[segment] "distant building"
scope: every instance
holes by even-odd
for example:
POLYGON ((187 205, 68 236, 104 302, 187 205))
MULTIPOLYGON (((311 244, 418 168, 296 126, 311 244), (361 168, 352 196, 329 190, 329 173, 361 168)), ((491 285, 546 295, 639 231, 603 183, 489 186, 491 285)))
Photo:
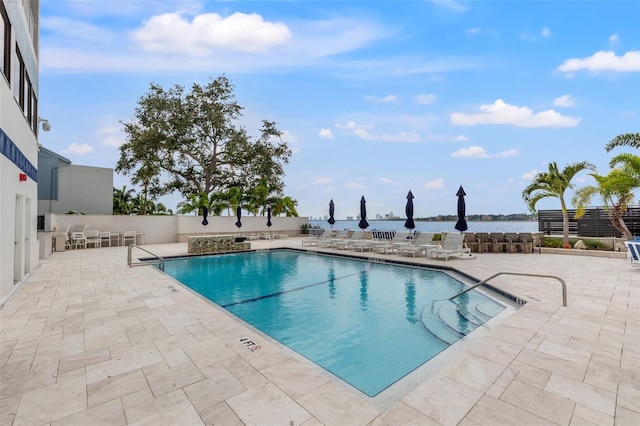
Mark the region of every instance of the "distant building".
POLYGON ((347 215, 346 220, 350 221, 354 220, 353 217, 354 216, 348 216, 347 215))
POLYGON ((111 215, 113 211, 113 169, 107 168, 76 165, 71 164, 70 160, 42 146, 38 155, 39 172, 38 193, 38 214, 53 213, 63 214, 69 211, 82 212, 88 214, 104 214, 111 215))
MULTIPOLYGON (((39 73, 39 0, 0 0, 0 207, 0 307, 8 299, 18 284, 22 282, 27 274, 33 271, 39 263, 39 245, 37 231, 38 129, 40 122, 38 115, 39 73)), ((48 130, 48 123, 45 119, 43 129, 48 130)))

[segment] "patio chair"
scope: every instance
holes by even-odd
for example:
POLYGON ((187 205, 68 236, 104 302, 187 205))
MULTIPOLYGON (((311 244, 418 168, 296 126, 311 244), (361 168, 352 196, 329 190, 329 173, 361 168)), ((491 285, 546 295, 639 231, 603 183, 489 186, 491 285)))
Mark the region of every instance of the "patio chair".
POLYGON ((99 235, 101 242, 101 246, 104 242, 105 243, 110 247, 111 247, 111 232, 109 231, 99 231, 99 235))
POLYGON ((85 233, 85 245, 88 249, 89 245, 93 245, 94 248, 100 248, 101 246, 101 241, 100 232, 97 230, 92 229, 88 229, 85 233))
POLYGON ((465 237, 465 242, 469 248, 471 252, 476 253, 480 252, 480 243, 475 233, 471 232, 466 232, 464 233, 465 237))
POLYGON ((71 235, 71 240, 72 248, 75 249, 82 248, 86 248, 86 237, 84 232, 80 232, 74 231, 71 235))
POLYGON ((406 255, 410 255, 414 257, 423 253, 426 255, 431 250, 436 249, 440 246, 435 242, 433 240, 435 233, 422 232, 408 244, 398 248, 398 256, 406 255))
POLYGON ((640 241, 636 240, 628 240, 624 242, 627 248, 627 257, 631 264, 634 269, 640 269, 640 241))
POLYGON ((460 233, 447 233, 443 240, 440 248, 436 248, 428 251, 426 256, 438 259, 443 256, 447 261, 450 256, 460 256, 464 258, 471 259, 476 258, 470 252, 469 248, 464 247, 464 234, 460 233))
POLYGON ((123 231, 122 234, 123 245, 127 246, 127 240, 130 240, 135 246, 136 242, 136 231, 123 231))
POLYGON ((521 239, 518 233, 504 233, 505 239, 507 243, 507 249, 509 253, 520 252, 524 252, 526 251, 524 242, 521 239))
MULTIPOLYGON (((525 251, 528 253, 533 253, 534 251, 534 239, 532 233, 528 232, 530 233, 519 233, 520 240, 521 240, 524 246, 525 251)), ((539 244, 538 246, 539 252, 541 252, 539 244)))
POLYGON ((488 232, 479 232, 481 233, 476 233, 476 238, 478 242, 479 246, 479 252, 482 253, 488 253, 493 252, 493 244, 491 240, 490 235, 488 232))
POLYGON ((509 242, 506 241, 504 233, 490 233, 489 236, 492 246, 492 251, 495 253, 503 253, 508 251, 509 242))

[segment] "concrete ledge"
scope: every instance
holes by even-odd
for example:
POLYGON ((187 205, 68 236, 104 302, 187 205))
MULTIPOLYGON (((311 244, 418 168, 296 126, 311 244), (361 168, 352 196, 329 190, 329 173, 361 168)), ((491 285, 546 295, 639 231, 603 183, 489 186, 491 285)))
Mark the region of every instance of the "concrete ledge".
POLYGON ((541 249, 542 253, 551 254, 562 254, 569 255, 586 256, 608 258, 617 258, 624 259, 628 256, 626 252, 607 251, 593 250, 567 249, 561 248, 556 248, 542 247, 541 249))

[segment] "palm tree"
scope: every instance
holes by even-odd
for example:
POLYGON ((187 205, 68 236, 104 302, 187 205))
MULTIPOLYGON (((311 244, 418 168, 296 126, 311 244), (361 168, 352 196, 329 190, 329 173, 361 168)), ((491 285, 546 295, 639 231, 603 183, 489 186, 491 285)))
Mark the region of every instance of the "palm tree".
POLYGON ((613 139, 605 146, 605 149, 608 153, 616 147, 623 146, 627 146, 635 148, 640 148, 640 133, 627 133, 625 134, 621 134, 617 136, 613 139))
POLYGON ((132 201, 134 197, 134 190, 132 189, 127 190, 126 185, 119 189, 113 188, 113 214, 130 215, 132 208, 132 201))
POLYGON ((640 188, 640 157, 634 154, 626 153, 614 157, 610 162, 611 169, 608 175, 602 176, 595 173, 590 174, 596 181, 597 186, 587 186, 577 190, 572 202, 577 206, 576 219, 584 215, 584 209, 590 202, 593 195, 599 195, 609 210, 609 219, 613 226, 624 235, 626 239, 632 239, 633 235, 624 222, 623 214, 634 200, 633 191, 640 188))
POLYGON ((555 162, 550 163, 547 172, 541 172, 536 175, 531 183, 523 190, 522 195, 524 200, 531 212, 535 213, 535 207, 538 201, 545 198, 558 198, 560 201, 563 219, 563 247, 570 247, 569 238, 569 221, 567 207, 564 197, 566 190, 574 187, 571 181, 578 173, 584 170, 590 170, 595 171, 595 166, 586 160, 578 163, 568 164, 561 172, 555 162))
POLYGON ((177 214, 187 214, 195 211, 197 215, 202 214, 204 206, 205 207, 209 208, 209 198, 206 192, 201 192, 197 194, 192 193, 188 195, 188 200, 178 203, 177 208, 177 214))

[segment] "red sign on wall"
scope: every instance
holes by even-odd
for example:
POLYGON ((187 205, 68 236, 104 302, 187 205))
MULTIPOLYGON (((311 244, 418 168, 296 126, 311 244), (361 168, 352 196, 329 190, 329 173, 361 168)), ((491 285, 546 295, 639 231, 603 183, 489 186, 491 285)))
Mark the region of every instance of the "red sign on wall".
POLYGON ((19 181, 27 181, 27 175, 24 173, 20 173, 19 176, 19 181))

